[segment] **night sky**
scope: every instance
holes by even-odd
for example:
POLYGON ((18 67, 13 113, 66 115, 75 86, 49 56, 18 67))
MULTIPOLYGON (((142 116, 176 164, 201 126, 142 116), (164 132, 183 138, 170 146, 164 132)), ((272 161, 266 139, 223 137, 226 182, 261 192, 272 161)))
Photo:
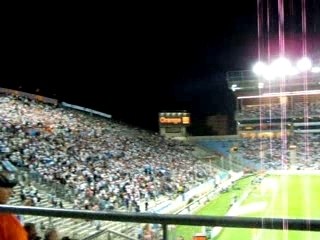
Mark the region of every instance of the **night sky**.
POLYGON ((149 6, 129 6, 96 11, 67 12, 56 14, 43 13, 41 17, 36 17, 17 22, 3 31, 2 57, 3 62, 0 86, 20 89, 23 91, 40 94, 112 114, 116 118, 135 125, 155 130, 157 129, 157 113, 163 110, 187 110, 196 118, 219 113, 232 115, 233 110, 231 93, 227 88, 225 77, 226 71, 250 69, 257 56, 257 15, 256 0, 244 1, 214 1, 206 6, 163 6, 154 4, 149 6))

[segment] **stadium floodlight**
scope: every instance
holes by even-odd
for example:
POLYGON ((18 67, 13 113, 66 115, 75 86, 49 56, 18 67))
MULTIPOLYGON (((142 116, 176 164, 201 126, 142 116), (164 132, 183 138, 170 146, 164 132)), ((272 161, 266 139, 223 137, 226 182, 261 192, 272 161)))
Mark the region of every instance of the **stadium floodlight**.
POLYGON ((257 62, 253 67, 253 71, 256 75, 261 76, 263 76, 267 70, 267 65, 265 63, 261 62, 257 62))
POLYGON ((310 71, 308 70, 312 69, 312 63, 310 59, 306 57, 301 58, 299 61, 298 59, 297 65, 297 69, 298 67, 299 71, 303 72, 310 71))
POLYGON ((276 77, 283 77, 290 74, 292 70, 292 65, 290 61, 286 58, 284 57, 280 57, 272 62, 270 66, 271 70, 276 77))
POLYGON ((294 67, 290 61, 290 60, 284 57, 280 57, 278 58, 273 61, 268 65, 260 61, 256 63, 253 67, 253 72, 258 76, 260 76, 267 80, 275 80, 276 78, 288 76, 292 76, 297 75, 303 72, 307 72, 309 71, 313 73, 320 73, 320 66, 313 66, 312 62, 308 57, 304 57, 297 61, 297 63, 294 67))
POLYGON ((273 80, 277 77, 276 76, 275 74, 269 66, 267 66, 266 70, 263 75, 263 78, 267 80, 273 80))

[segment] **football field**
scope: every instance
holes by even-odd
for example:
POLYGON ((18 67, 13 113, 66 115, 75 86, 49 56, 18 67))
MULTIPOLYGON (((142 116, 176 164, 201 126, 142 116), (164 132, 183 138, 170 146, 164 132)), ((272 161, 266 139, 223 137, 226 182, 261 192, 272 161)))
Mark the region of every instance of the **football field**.
MULTIPOLYGON (((257 183, 252 184, 252 178, 243 179, 236 183, 237 186, 226 193, 222 193, 219 197, 211 202, 199 211, 197 214, 202 215, 209 215, 222 216, 228 213, 230 203, 235 195, 242 195, 246 192, 250 193, 244 198, 239 198, 238 206, 232 207, 232 215, 265 218, 275 217, 276 218, 283 218, 320 219, 320 174, 315 172, 305 172, 301 171, 297 172, 283 171, 285 172, 276 172, 268 174, 257 183)), ((219 235, 212 239, 224 240, 231 239, 253 239, 257 240, 290 239, 320 239, 320 232, 296 231, 261 229, 223 228, 219 235)), ((192 239, 193 234, 203 231, 201 227, 182 226, 178 226, 176 235, 180 235, 185 236, 185 239, 192 239)))

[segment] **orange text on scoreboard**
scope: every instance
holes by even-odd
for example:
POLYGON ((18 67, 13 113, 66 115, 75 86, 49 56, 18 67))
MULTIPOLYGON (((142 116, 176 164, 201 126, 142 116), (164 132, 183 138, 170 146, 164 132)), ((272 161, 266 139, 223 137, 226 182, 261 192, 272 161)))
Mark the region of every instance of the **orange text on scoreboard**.
POLYGON ((162 124, 181 124, 185 125, 186 123, 186 125, 190 124, 190 118, 189 116, 186 116, 182 117, 161 117, 159 118, 159 122, 162 124))

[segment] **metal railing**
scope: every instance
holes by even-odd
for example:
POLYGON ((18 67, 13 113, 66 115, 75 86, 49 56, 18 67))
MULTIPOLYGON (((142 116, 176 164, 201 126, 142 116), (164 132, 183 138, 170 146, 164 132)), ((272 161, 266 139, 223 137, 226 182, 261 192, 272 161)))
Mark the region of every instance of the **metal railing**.
POLYGON ((229 82, 235 81, 252 80, 256 80, 257 78, 257 76, 251 71, 253 70, 240 70, 236 71, 230 71, 226 72, 226 80, 229 82))
POLYGON ((107 212, 101 212, 78 210, 56 209, 18 206, 0 205, 0 213, 10 213, 26 215, 44 216, 66 218, 75 218, 97 220, 142 223, 154 223, 161 224, 163 231, 163 239, 168 240, 168 225, 208 226, 214 227, 218 226, 220 227, 243 228, 253 228, 279 230, 320 231, 320 220, 310 219, 299 219, 277 218, 265 218, 245 217, 223 216, 206 216, 184 215, 164 214, 142 213, 107 212))

